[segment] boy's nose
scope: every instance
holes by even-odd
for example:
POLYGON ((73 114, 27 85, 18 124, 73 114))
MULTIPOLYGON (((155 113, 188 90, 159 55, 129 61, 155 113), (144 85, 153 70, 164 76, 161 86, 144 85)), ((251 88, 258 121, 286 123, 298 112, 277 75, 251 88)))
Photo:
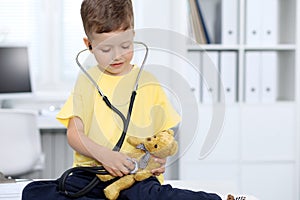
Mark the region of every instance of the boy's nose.
POLYGON ((123 53, 121 49, 117 47, 115 47, 113 51, 113 60, 115 60, 121 57, 123 53))

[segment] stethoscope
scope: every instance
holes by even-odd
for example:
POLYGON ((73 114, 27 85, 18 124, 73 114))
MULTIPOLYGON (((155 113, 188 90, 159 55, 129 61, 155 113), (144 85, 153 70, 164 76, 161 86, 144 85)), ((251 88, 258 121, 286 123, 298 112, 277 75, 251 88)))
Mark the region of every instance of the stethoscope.
POLYGON ((129 107, 128 110, 126 119, 125 116, 114 106, 111 103, 105 95, 101 90, 97 83, 82 65, 79 61, 79 56, 84 52, 91 49, 85 49, 79 52, 76 57, 76 62, 79 67, 81 70, 96 88, 99 94, 108 107, 114 111, 122 119, 123 125, 123 131, 121 136, 119 140, 113 149, 115 151, 119 151, 124 141, 126 133, 127 132, 129 123, 134 101, 135 100, 136 92, 138 88, 138 83, 143 69, 148 56, 148 51, 149 51, 148 47, 145 43, 141 42, 134 41, 134 43, 139 45, 143 45, 145 49, 145 53, 138 73, 136 79, 130 99, 129 107))
MULTIPOLYGON (((127 117, 124 116, 121 111, 116 108, 109 100, 101 90, 97 83, 91 76, 79 61, 80 54, 91 49, 86 49, 82 50, 77 54, 76 59, 77 64, 80 69, 91 82, 95 87, 105 103, 108 107, 112 110, 122 119, 123 125, 123 130, 121 135, 118 141, 114 147, 112 151, 120 151, 120 150, 125 139, 129 124, 133 106, 138 87, 138 83, 143 69, 148 56, 148 51, 149 51, 148 47, 145 43, 141 42, 134 41, 134 44, 143 45, 145 49, 145 53, 139 70, 136 79, 130 99, 129 107, 128 108, 127 117)), ((71 174, 76 171, 82 171, 94 174, 99 174, 103 175, 105 174, 109 174, 102 165, 97 167, 75 167, 68 170, 64 172, 59 181, 59 191, 70 197, 77 198, 82 196, 89 192, 89 191, 99 183, 99 178, 96 176, 89 184, 79 191, 75 193, 70 193, 66 190, 65 185, 66 180, 69 176, 71 174)), ((130 159, 129 160, 134 163, 135 167, 130 173, 135 174, 139 167, 137 161, 130 159)))

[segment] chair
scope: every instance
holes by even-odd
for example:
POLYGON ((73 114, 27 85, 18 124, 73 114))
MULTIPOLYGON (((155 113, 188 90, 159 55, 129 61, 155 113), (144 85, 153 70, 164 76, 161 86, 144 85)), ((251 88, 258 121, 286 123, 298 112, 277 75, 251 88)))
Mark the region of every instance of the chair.
POLYGON ((11 109, 0 109, 0 171, 6 176, 17 177, 43 168, 44 156, 42 152, 41 145, 41 140, 39 131, 37 125, 37 115, 34 111, 30 111, 11 109))

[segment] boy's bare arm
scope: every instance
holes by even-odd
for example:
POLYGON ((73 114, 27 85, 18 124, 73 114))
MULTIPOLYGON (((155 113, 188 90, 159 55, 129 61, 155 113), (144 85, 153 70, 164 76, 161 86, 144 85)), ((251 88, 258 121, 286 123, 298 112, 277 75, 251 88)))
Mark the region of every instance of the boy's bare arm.
POLYGON ((121 176, 125 175, 129 173, 131 169, 134 169, 134 164, 130 161, 126 155, 119 152, 112 151, 112 150, 98 144, 93 141, 84 134, 84 125, 79 117, 74 117, 70 119, 68 127, 67 134, 68 141, 70 145, 74 150, 83 155, 94 159, 103 164, 104 168, 113 176, 121 176))

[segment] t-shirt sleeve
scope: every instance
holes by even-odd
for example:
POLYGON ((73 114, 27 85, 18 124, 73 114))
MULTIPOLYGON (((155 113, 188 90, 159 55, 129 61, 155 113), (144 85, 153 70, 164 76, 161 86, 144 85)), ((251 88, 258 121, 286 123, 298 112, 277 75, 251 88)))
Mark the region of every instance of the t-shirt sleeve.
POLYGON ((88 107, 87 106, 86 99, 84 99, 84 96, 88 97, 89 95, 90 97, 90 93, 87 93, 87 91, 93 92, 90 89, 90 84, 87 84, 86 78, 82 75, 79 75, 73 90, 72 92, 56 117, 58 121, 64 125, 64 126, 68 127, 69 121, 74 116, 78 117, 82 120, 85 125, 86 123, 86 110, 90 108, 88 107))
POLYGON ((64 105, 56 116, 57 120, 61 123, 66 127, 68 127, 69 121, 72 117, 76 116, 84 120, 84 119, 83 101, 81 95, 72 93, 67 100, 64 105))

